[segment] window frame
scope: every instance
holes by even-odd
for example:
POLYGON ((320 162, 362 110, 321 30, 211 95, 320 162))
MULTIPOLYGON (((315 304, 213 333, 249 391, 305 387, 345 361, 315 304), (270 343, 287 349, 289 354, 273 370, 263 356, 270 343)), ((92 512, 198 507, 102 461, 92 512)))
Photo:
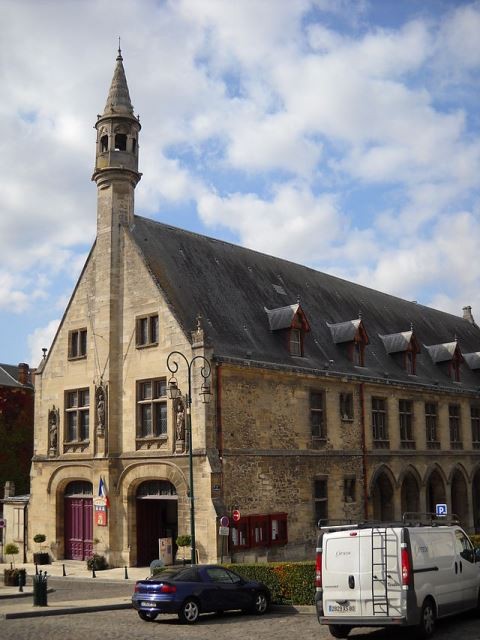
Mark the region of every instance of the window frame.
POLYGON ((390 448, 388 422, 388 408, 387 399, 379 396, 371 396, 371 408, 372 434, 373 444, 375 448, 390 448), (377 405, 382 402, 382 409, 377 405))
POLYGON ((159 317, 158 313, 152 313, 136 317, 135 327, 136 341, 136 348, 139 349, 158 346, 159 342, 159 317))
POLYGON ((67 390, 64 393, 64 413, 65 415, 64 444, 88 443, 90 438, 90 391, 89 387, 84 387, 80 388, 67 390), (72 404, 69 399, 76 397, 76 401, 72 404), (86 398, 87 404, 83 403, 86 398), (85 424, 85 416, 86 418, 86 427, 85 424))
POLYGON ((448 407, 449 425, 450 447, 453 449, 463 449, 462 435, 461 430, 461 408, 460 404, 456 403, 449 403, 448 407))
POLYGON ((311 389, 309 397, 310 405, 309 404, 310 416, 310 429, 312 438, 316 441, 320 441, 325 442, 327 439, 326 406, 326 394, 325 390, 311 389), (313 399, 315 397, 321 398, 321 406, 314 406, 313 399), (314 417, 320 417, 320 425, 314 424, 314 417))
POLYGON ((354 418, 354 413, 353 392, 339 392, 339 407, 340 417, 342 422, 353 422, 354 418))
POLYGON ((398 402, 399 426, 400 438, 400 446, 404 449, 415 449, 414 428, 414 412, 413 401, 409 399, 399 399, 398 402))
POLYGON ((471 404, 470 407, 471 432, 472 438, 472 449, 480 449, 480 404, 471 404))
POLYGON ((438 439, 438 404, 435 402, 430 402, 426 401, 424 404, 425 420, 425 429, 426 445, 428 449, 440 449, 440 442, 438 439))
POLYGON ((352 504, 357 502, 357 494, 356 475, 348 475, 344 477, 343 498, 343 502, 347 504, 352 504))
POLYGON ((136 439, 140 441, 151 440, 166 440, 168 437, 168 417, 167 394, 167 381, 165 377, 160 377, 156 378, 149 378, 136 381, 136 439), (149 429, 145 422, 145 413, 144 408, 150 407, 149 429), (149 395, 146 394, 147 385, 150 385, 151 390, 149 395))
POLYGON ((328 520, 328 476, 319 476, 314 479, 313 493, 314 505, 314 516, 315 520, 314 523, 316 527, 320 520, 328 520), (324 489, 324 491, 319 491, 320 487, 324 489))
POLYGON ((87 330, 86 326, 81 328, 68 331, 68 360, 76 360, 85 359, 87 356, 88 343, 87 338, 87 330))

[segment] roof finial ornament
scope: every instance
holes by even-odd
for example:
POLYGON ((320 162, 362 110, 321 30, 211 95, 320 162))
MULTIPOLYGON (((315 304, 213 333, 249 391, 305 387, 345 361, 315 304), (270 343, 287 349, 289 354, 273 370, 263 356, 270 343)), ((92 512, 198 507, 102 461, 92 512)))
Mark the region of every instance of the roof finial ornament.
POLYGON ((122 61, 123 59, 121 52, 121 38, 119 35, 118 40, 118 55, 116 59, 122 61))
POLYGON ((362 313, 361 309, 359 309, 358 313, 358 317, 361 321, 362 317, 362 313))
POLYGON ((410 331, 414 332, 412 331, 414 331, 414 326, 413 322, 410 322, 410 331))
POLYGON ((202 331, 202 315, 199 313, 198 313, 196 318, 197 322, 197 331, 198 333, 202 331))

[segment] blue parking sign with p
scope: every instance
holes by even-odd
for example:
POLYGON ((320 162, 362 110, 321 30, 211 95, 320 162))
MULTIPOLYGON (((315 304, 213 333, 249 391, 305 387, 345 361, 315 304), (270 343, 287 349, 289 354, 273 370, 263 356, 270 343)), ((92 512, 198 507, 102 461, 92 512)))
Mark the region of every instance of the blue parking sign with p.
POLYGON ((436 504, 436 515, 439 516, 446 516, 447 514, 447 504, 436 504))

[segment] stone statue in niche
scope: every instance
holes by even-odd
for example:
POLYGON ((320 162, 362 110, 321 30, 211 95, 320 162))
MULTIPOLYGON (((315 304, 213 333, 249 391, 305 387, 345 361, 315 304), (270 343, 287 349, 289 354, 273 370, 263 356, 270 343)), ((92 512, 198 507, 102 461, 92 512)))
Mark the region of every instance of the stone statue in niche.
POLYGON ((175 453, 184 453, 185 449, 185 406, 184 402, 181 398, 177 398, 174 403, 175 427, 175 453))
POLYGON ((103 435, 105 431, 106 425, 106 391, 105 386, 101 385, 96 388, 95 394, 96 406, 96 429, 97 435, 103 435))
POLYGON ((48 427, 49 449, 49 455, 57 455, 58 447, 58 440, 59 418, 59 410, 54 406, 49 410, 48 415, 48 427))

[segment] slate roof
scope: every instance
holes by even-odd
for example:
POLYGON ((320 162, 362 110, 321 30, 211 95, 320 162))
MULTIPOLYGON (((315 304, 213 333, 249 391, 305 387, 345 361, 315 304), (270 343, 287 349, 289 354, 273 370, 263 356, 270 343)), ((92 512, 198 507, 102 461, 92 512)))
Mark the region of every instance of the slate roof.
POLYGON ((0 387, 12 387, 21 388, 25 385, 20 384, 17 379, 18 373, 18 366, 5 364, 0 364, 0 387))
POLYGON ((403 352, 407 350, 410 344, 413 335, 413 331, 408 331, 394 334, 384 335, 378 335, 384 344, 386 350, 388 354, 403 352))
POLYGON ((424 346, 417 357, 417 376, 410 376, 388 352, 379 336, 405 332, 414 324, 416 339, 420 345, 437 345, 457 341, 463 353, 480 353, 480 328, 459 317, 389 295, 288 261, 140 217, 136 215, 131 233, 153 277, 187 335, 196 327, 196 314, 201 313, 206 336, 213 348, 214 357, 220 359, 237 359, 316 371, 328 367, 336 373, 438 385, 457 391, 462 389, 477 393, 480 387, 480 372, 472 369, 465 363, 461 365, 461 383, 451 381, 443 368, 435 364, 424 346), (277 309, 294 305, 299 298, 311 330, 304 337, 304 357, 291 356, 279 334, 271 331, 265 309, 277 309), (328 324, 351 323, 351 318, 358 318, 359 309, 370 343, 365 350, 365 367, 356 367, 348 358, 343 346, 335 344, 328 324))

